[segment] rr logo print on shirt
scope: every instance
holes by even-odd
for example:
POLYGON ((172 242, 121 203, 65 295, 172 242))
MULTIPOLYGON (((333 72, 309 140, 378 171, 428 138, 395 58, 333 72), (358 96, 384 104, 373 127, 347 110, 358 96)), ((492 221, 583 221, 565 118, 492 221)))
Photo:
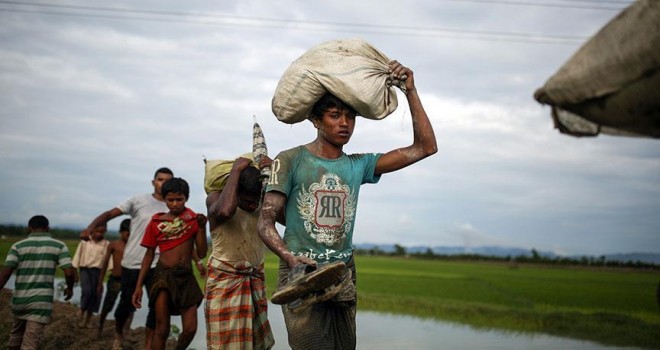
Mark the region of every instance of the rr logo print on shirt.
POLYGON ((343 223, 343 214, 344 210, 343 206, 346 197, 346 193, 335 191, 328 191, 320 190, 315 193, 317 203, 315 217, 317 226, 332 228, 339 228, 343 223))
POLYGON ((306 230, 316 242, 326 244, 332 246, 346 238, 346 232, 349 232, 352 220, 355 214, 356 207, 354 197, 349 186, 342 184, 340 178, 336 175, 331 173, 323 175, 320 182, 311 184, 307 192, 304 188, 300 193, 298 199, 298 208, 306 230))

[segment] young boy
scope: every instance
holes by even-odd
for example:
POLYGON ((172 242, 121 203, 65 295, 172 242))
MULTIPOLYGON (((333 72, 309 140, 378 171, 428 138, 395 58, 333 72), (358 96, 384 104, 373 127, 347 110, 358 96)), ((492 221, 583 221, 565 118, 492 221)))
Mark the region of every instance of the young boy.
POLYGON ((206 229, 206 217, 202 214, 197 214, 184 206, 189 197, 189 184, 181 178, 172 178, 163 184, 161 191, 169 212, 155 214, 148 225, 141 243, 147 250, 143 259, 135 291, 131 297, 135 308, 141 308, 142 291, 141 286, 154 259, 156 247, 161 251, 154 273, 152 285, 149 291, 149 303, 153 305, 156 316, 156 325, 151 349, 165 349, 170 329, 170 315, 182 315, 182 332, 178 339, 176 349, 186 349, 192 340, 197 330, 197 308, 204 297, 193 273, 191 263, 194 249, 198 258, 204 258, 207 252, 206 229))
MULTIPOLYGON (((212 249, 208 262, 208 275, 206 283, 206 296, 205 311, 207 331, 207 346, 208 350, 225 349, 249 349, 260 350, 273 348, 274 338, 267 317, 268 300, 266 296, 264 268, 264 245, 257 233, 256 225, 258 220, 262 188, 261 172, 248 159, 240 157, 234 163, 226 183, 222 191, 214 191, 209 193, 206 200, 208 219, 211 235, 212 249)), ((259 166, 263 169, 271 163, 270 158, 266 157, 259 166)))
POLYGON ((99 225, 92 233, 89 240, 81 240, 77 247, 76 251, 73 258, 73 267, 79 270, 81 291, 80 310, 80 318, 79 326, 85 328, 88 326, 91 316, 99 310, 102 294, 98 293, 97 288, 100 278, 100 271, 105 253, 109 242, 104 236, 107 230, 106 225, 99 225))
POLYGON ((269 248, 280 257, 278 290, 282 290, 287 283, 289 271, 299 264, 313 266, 327 262, 343 262, 349 270, 352 283, 346 283, 339 293, 339 298, 316 304, 293 313, 288 307, 282 307, 290 347, 295 350, 302 349, 356 349, 356 309, 357 295, 355 289, 356 280, 352 241, 360 186, 367 183, 377 183, 382 175, 404 168, 437 152, 437 144, 432 126, 420 100, 414 81, 413 71, 393 60, 389 65, 391 77, 405 82, 405 92, 412 118, 413 141, 411 145, 384 153, 346 154, 343 148, 350 140, 356 123, 356 110, 331 94, 322 97, 315 105, 309 119, 317 130, 316 139, 309 143, 282 152, 275 158, 259 221, 259 234, 269 248), (283 239, 275 225, 277 221, 286 223, 283 239))
POLYGON ((75 271, 71 264, 71 259, 67 246, 62 242, 53 238, 49 232, 49 220, 44 216, 38 215, 31 218, 28 223, 28 229, 29 237, 14 244, 10 249, 5 260, 4 267, 0 273, 0 290, 4 287, 13 272, 17 271, 14 294, 12 299, 13 325, 7 346, 9 350, 28 349, 38 349, 45 325, 51 320, 54 289, 53 285, 56 268, 58 264, 64 271, 66 283, 65 300, 69 300, 73 294, 73 288, 75 281, 75 271))
MULTIPOLYGON (((80 235, 81 239, 88 240, 93 230, 100 225, 107 225, 107 222, 121 215, 129 215, 131 219, 130 235, 125 247, 125 251, 121 262, 122 270, 122 288, 117 306, 114 313, 115 323, 115 336, 112 349, 121 349, 124 338, 124 330, 135 310, 131 299, 135 288, 141 265, 146 249, 140 245, 146 227, 154 214, 167 210, 161 191, 162 184, 173 177, 173 172, 168 167, 161 167, 155 171, 151 184, 153 188, 152 193, 144 193, 135 195, 127 199, 115 207, 98 215, 80 235)), ((144 348, 150 350, 155 326, 155 314, 150 307, 145 323, 146 329, 144 348)), ((147 289, 151 284, 151 272, 144 281, 147 289)))
POLYGON ((120 237, 109 244, 106 251, 101 268, 99 282, 98 280, 97 291, 98 295, 103 295, 103 283, 107 270, 111 269, 111 274, 107 282, 107 289, 101 310, 98 327, 98 336, 101 336, 105 320, 110 311, 113 309, 121 288, 121 260, 123 256, 125 246, 130 234, 130 219, 124 219, 120 224, 119 233, 120 237))

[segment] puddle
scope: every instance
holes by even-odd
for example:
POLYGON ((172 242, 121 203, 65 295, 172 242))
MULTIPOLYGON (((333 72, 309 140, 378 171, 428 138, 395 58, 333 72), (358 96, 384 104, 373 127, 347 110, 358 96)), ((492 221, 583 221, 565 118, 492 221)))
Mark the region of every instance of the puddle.
MULTIPOLYGON (((545 335, 535 335, 479 330, 458 324, 418 318, 410 316, 362 311, 358 309, 357 320, 357 348, 362 350, 401 349, 434 349, 469 350, 486 348, 490 350, 553 350, 558 349, 591 350, 638 349, 631 347, 619 347, 607 346, 592 342, 575 340, 545 335)), ((286 337, 286 331, 280 305, 269 304, 269 318, 276 342, 274 350, 282 350, 289 349, 286 337)), ((198 310, 199 329, 189 349, 206 349, 206 332, 202 305, 198 310)), ((146 317, 146 307, 136 311, 132 326, 139 327, 144 325, 146 317)), ((74 291, 73 303, 77 303, 80 297, 80 290, 77 285, 74 291)), ((170 322, 181 328, 180 316, 173 316, 170 322)), ((5 287, 13 289, 13 275, 5 287)), ((107 319, 113 319, 112 311, 107 319)))

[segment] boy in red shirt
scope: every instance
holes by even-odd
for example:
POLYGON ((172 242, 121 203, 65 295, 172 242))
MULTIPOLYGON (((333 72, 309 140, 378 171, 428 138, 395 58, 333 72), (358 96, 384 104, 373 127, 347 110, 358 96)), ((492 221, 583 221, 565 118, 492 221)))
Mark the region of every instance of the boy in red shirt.
MULTIPOLYGON (((161 191, 169 212, 155 214, 148 225, 141 243, 147 249, 136 285, 141 286, 153 261, 156 247, 160 249, 160 256, 155 269, 151 288, 148 292, 156 314, 156 327, 151 349, 165 349, 170 329, 170 315, 181 315, 183 328, 177 342, 176 349, 186 349, 194 337, 197 329, 197 309, 203 298, 202 292, 193 274, 191 263, 194 249, 198 258, 206 257, 207 250, 206 232, 205 227, 207 220, 203 214, 197 214, 185 206, 189 196, 189 184, 181 178, 172 178, 164 183, 161 191)), ((132 298, 135 308, 141 308, 142 288, 136 288, 132 298)))

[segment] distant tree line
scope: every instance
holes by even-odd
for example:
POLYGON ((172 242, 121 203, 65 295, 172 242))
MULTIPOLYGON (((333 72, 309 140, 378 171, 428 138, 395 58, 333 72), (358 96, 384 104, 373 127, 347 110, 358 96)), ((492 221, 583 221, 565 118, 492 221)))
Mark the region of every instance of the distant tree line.
MULTIPOLYGON (((393 251, 385 251, 377 247, 369 249, 356 249, 355 254, 360 255, 409 257, 414 258, 453 261, 485 261, 519 263, 531 263, 562 266, 618 267, 627 268, 660 270, 660 265, 639 261, 623 261, 609 260, 604 256, 559 257, 561 256, 550 257, 542 255, 535 249, 531 249, 530 254, 523 254, 515 256, 494 256, 475 254, 435 254, 431 248, 427 248, 425 251, 409 253, 405 247, 395 243, 393 251)), ((27 236, 27 227, 19 225, 10 225, 0 224, 0 236, 13 239, 18 238, 23 238, 27 236)), ((52 226, 50 231, 54 237, 61 239, 78 239, 81 229, 59 228, 52 228, 52 226)), ((117 235, 117 232, 108 232, 105 237, 109 238, 117 235)), ((658 294, 660 299, 660 285, 658 294)))
MULTIPOLYGON (((12 225, 0 224, 0 236, 14 239, 15 238, 25 238, 27 235, 27 226, 17 225, 12 225)), ((50 232, 55 238, 62 239, 78 239, 81 231, 81 229, 61 228, 55 228, 51 227, 50 232)), ((110 237, 116 234, 112 232, 107 232, 106 237, 110 237)))
POLYGON ((660 270, 660 265, 639 261, 624 261, 608 260, 604 255, 597 257, 592 256, 570 257, 562 257, 558 256, 552 257, 542 255, 535 249, 531 249, 530 254, 523 254, 515 256, 494 256, 475 254, 435 254, 431 248, 427 248, 425 251, 419 252, 408 253, 405 247, 395 243, 393 251, 387 252, 377 247, 369 249, 356 249, 356 255, 409 257, 414 258, 453 261, 486 261, 516 263, 530 263, 563 266, 615 267, 626 268, 660 270))

